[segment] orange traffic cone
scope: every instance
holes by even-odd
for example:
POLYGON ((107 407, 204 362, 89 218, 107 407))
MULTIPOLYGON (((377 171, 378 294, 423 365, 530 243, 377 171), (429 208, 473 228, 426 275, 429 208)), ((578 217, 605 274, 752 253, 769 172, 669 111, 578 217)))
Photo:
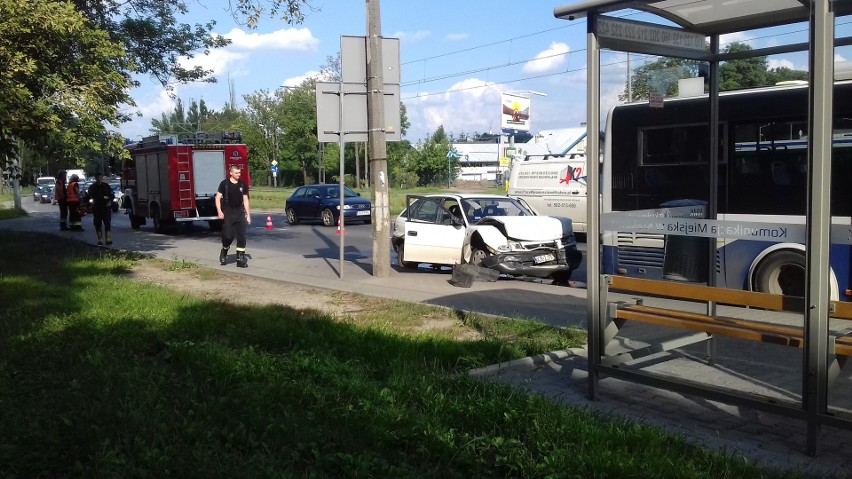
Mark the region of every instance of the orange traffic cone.
POLYGON ((272 220, 271 219, 271 215, 268 214, 267 216, 266 225, 266 231, 273 230, 272 220))
POLYGON ((338 218, 337 231, 337 235, 345 234, 345 230, 341 230, 341 217, 338 218))

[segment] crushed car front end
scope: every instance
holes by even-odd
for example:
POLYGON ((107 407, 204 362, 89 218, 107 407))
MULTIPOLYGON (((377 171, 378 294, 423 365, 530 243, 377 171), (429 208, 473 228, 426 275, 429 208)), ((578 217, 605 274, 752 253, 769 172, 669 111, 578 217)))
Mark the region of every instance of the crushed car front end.
POLYGON ((512 276, 527 276, 541 278, 552 278, 559 281, 567 281, 574 270, 579 267, 583 254, 578 250, 570 219, 558 217, 527 217, 486 218, 470 229, 471 239, 487 249, 487 253, 482 259, 481 265, 512 276))

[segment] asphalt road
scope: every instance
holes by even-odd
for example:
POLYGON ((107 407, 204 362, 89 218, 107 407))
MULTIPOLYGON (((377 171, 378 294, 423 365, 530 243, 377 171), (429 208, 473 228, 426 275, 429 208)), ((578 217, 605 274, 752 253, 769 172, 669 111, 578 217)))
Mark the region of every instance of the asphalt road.
MULTIPOLYGON (((342 271, 340 259, 340 238, 335 227, 323 227, 320 223, 304 222, 294 226, 288 225, 282 209, 270 212, 255 210, 248 232, 247 250, 251 267, 238 270, 231 264, 225 267, 230 273, 255 275, 271 279, 371 294, 390 298, 424 302, 464 310, 540 320, 556 326, 586 326, 585 265, 575 272, 574 278, 581 278, 571 287, 551 285, 550 281, 531 278, 516 279, 505 277, 495 283, 476 282, 473 288, 460 288, 449 285, 452 274, 451 268, 434 269, 425 264, 413 271, 397 267, 395 253, 391 252, 392 278, 372 278, 372 225, 353 223, 345 227, 342 271), (269 231, 265 228, 268 213, 274 226, 269 231)), ((205 222, 184 223, 173 233, 156 235, 150 222, 137 230, 131 229, 128 217, 121 211, 113 214, 112 224, 114 247, 152 254, 166 260, 181 258, 214 268, 220 268, 217 259, 220 243, 220 234, 211 231, 205 222)), ((14 229, 48 232, 95 242, 91 216, 83 217, 84 233, 58 232, 58 206, 34 202, 31 196, 24 196, 21 204, 31 217, 16 222, 14 229)))

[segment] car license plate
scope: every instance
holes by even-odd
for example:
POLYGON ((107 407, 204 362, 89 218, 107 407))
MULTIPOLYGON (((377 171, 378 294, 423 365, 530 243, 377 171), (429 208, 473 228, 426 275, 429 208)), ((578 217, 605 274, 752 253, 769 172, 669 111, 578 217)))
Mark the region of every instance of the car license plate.
POLYGON ((364 211, 359 211, 355 214, 358 216, 363 216, 370 215, 371 212, 368 210, 362 210, 364 211))
POLYGON ((555 258, 555 256, 551 254, 546 254, 544 255, 540 255, 533 258, 534 263, 537 264, 553 261, 555 258))

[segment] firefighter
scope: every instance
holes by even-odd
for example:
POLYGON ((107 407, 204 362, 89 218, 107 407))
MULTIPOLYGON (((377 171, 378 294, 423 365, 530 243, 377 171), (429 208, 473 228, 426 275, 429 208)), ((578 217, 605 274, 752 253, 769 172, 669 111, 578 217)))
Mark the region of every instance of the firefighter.
POLYGON ((112 245, 111 234, 111 220, 112 206, 115 195, 109 184, 103 182, 103 174, 99 172, 95 176, 95 182, 89 187, 88 194, 89 201, 91 205, 93 217, 93 223, 97 236, 97 245, 100 247, 105 239, 106 245, 112 245))
POLYGON ((56 184, 54 188, 54 198, 59 206, 60 216, 60 231, 68 231, 68 211, 66 199, 66 170, 61 170, 56 177, 56 184))
POLYGON ((69 215, 70 231, 84 231, 81 224, 80 205, 80 196, 79 179, 78 175, 74 174, 70 178, 65 192, 66 198, 66 203, 69 215))
POLYGON ((247 267, 247 260, 245 256, 247 225, 251 222, 248 191, 248 186, 240 180, 241 171, 239 165, 231 165, 229 169, 229 178, 221 182, 214 199, 219 219, 223 221, 221 238, 222 242, 222 248, 219 257, 220 264, 225 265, 230 245, 236 236, 237 267, 247 267))

